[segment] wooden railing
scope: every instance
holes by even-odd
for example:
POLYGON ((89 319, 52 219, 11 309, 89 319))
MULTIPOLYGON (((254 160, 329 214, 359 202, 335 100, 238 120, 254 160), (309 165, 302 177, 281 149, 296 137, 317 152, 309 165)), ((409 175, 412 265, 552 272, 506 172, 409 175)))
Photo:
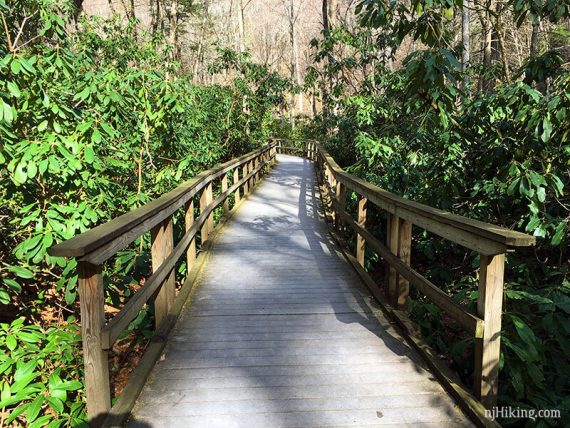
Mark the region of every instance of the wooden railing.
POLYGON ((474 393, 486 408, 495 407, 498 390, 498 381, 505 253, 511 248, 535 245, 535 238, 525 234, 453 214, 400 197, 345 172, 318 142, 310 141, 276 140, 278 153, 300 154, 314 161, 323 186, 323 192, 328 198, 334 228, 340 233, 347 225, 357 234, 355 260, 364 271, 365 252, 366 244, 385 261, 386 277, 384 287, 388 303, 395 307, 404 307, 408 298, 410 282, 420 293, 444 311, 475 339, 475 358, 474 393), (416 226, 479 253, 480 257, 477 312, 472 314, 427 279, 410 267, 412 236, 412 226, 416 226), (387 212, 387 240, 383 243, 367 229, 367 204, 372 204, 387 212), (345 209, 348 190, 354 192, 358 198, 358 218, 354 219, 345 209))
MULTIPOLYGON (((229 195, 234 194, 234 206, 251 191, 253 187, 274 161, 276 153, 275 143, 262 148, 203 172, 165 195, 139 208, 51 248, 49 253, 54 256, 75 257, 78 261, 79 287, 87 408, 90 426, 110 425, 109 416, 116 413, 119 421, 122 416, 116 406, 129 410, 129 406, 118 402, 112 410, 109 383, 108 351, 119 336, 129 325, 150 299, 154 305, 156 337, 164 337, 171 328, 188 293, 181 293, 176 297, 174 269, 177 262, 185 255, 188 273, 197 261, 196 236, 200 233, 201 249, 205 248, 214 228, 214 210, 222 205, 226 215, 229 210, 229 195), (107 323, 104 310, 105 298, 103 279, 103 263, 150 230, 151 236, 152 274, 119 312, 107 323), (175 246, 173 231, 173 217, 179 209, 184 209, 185 233, 175 246), (199 216, 195 217, 194 198, 200 191, 199 216), (221 193, 214 199, 214 189, 221 184, 221 193)), ((138 374, 145 379, 128 379, 141 387, 149 373, 138 374)), ((153 364, 147 364, 147 373, 153 364)), ((155 358, 159 356, 161 348, 155 354, 155 358)))

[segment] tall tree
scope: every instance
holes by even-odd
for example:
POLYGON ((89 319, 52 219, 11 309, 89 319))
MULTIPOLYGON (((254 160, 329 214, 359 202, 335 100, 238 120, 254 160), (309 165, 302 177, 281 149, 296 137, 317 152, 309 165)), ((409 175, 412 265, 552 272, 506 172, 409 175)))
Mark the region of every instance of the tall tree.
MULTIPOLYGON (((462 71, 465 73, 469 64, 470 58, 470 6, 470 0, 463 0, 462 13, 462 71)), ((463 85, 464 89, 468 88, 469 80, 469 76, 465 74, 463 85)))
POLYGON ((537 55, 539 46, 540 22, 540 20, 538 17, 532 24, 532 30, 530 44, 530 55, 531 57, 535 57, 537 55))
MULTIPOLYGON (((331 2, 335 3, 334 0, 322 0, 322 8, 323 30, 323 34, 324 38, 329 37, 331 28, 331 19, 330 10, 331 2)), ((328 111, 330 100, 329 88, 328 86, 332 83, 327 81, 326 72, 324 74, 325 76, 322 82, 322 107, 325 112, 328 111)), ((327 60, 329 66, 333 64, 334 59, 332 54, 330 51, 327 55, 327 60)))

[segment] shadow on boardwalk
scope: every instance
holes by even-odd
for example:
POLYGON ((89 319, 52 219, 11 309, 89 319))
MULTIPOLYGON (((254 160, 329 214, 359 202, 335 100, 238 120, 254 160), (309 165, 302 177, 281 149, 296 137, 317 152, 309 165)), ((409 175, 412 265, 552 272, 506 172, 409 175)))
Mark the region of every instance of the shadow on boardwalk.
POLYGON ((189 305, 175 329, 162 362, 157 365, 135 408, 135 420, 157 427, 248 427, 383 426, 470 426, 445 393, 385 319, 378 320, 365 303, 362 284, 329 236, 321 212, 312 164, 306 160, 282 156, 278 165, 244 204, 214 246, 212 255, 189 305))

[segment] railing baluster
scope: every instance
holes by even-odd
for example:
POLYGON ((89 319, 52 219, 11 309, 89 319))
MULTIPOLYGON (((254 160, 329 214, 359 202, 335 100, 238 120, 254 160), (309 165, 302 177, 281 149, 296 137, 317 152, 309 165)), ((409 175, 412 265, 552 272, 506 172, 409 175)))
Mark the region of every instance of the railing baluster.
POLYGON ((480 254, 480 265, 477 310, 478 314, 484 321, 484 332, 482 338, 476 339, 474 387, 475 393, 487 410, 496 405, 498 390, 498 381, 500 350, 501 321, 503 293, 504 270, 505 254, 490 256, 480 254))
MULTIPOLYGON (((249 192, 248 181, 246 180, 243 185, 243 197, 245 198, 249 192)), ((244 163, 242 169, 242 178, 245 178, 248 174, 248 168, 247 163, 244 163)))
MULTIPOLYGON (((234 208, 240 201, 240 189, 239 187, 235 190, 234 195, 234 208)), ((233 181, 234 185, 238 183, 239 181, 239 169, 236 167, 233 172, 233 181)))
MULTIPOLYGON (((228 178, 227 173, 223 175, 221 182, 221 192, 223 193, 227 191, 228 187, 228 178)), ((223 205, 224 217, 225 215, 226 217, 229 212, 229 198, 228 198, 224 201, 223 205)))
MULTIPOLYGON (((248 180, 249 182, 248 190, 250 194, 251 193, 255 184, 254 176, 253 176, 248 180)), ((253 169, 253 162, 250 160, 247 164, 247 172, 248 174, 252 173, 253 169)))
MULTIPOLYGON (((202 213, 206 211, 208 207, 212 202, 213 198, 212 187, 211 181, 202 191, 200 199, 200 212, 202 213)), ((208 241, 210 234, 213 230, 213 217, 214 213, 212 212, 204 223, 201 229, 201 239, 202 247, 208 241)))
POLYGON ((342 231, 343 225, 341 212, 345 211, 346 199, 346 188, 342 182, 338 181, 336 184, 336 197, 338 205, 337 206, 337 214, 335 220, 335 228, 339 235, 342 231))
POLYGON ((104 290, 102 274, 102 266, 79 261, 78 266, 82 337, 83 343, 83 357, 84 361, 87 409, 90 426, 96 427, 101 426, 111 407, 108 360, 108 352, 103 350, 102 335, 102 330, 105 325, 104 302, 104 290))
MULTIPOLYGON (((411 256, 412 223, 403 219, 401 219, 399 223, 399 228, 398 237, 399 241, 398 248, 398 256, 406 265, 410 266, 411 256)), ((409 281, 402 276, 398 272, 396 300, 395 302, 398 306, 402 307, 406 304, 409 293, 409 281)))
MULTIPOLYGON (((194 222, 194 202, 192 198, 190 201, 186 203, 185 208, 185 231, 187 231, 193 226, 194 222)), ((186 270, 188 274, 196 258, 196 244, 195 239, 193 239, 187 250, 187 266, 186 270)))
MULTIPOLYGON (((173 226, 172 217, 169 217, 151 230, 151 241, 152 267, 154 273, 161 266, 164 261, 170 254, 173 248, 173 226)), ((155 322, 157 329, 166 318, 174 301, 175 293, 175 281, 174 272, 171 273, 160 287, 158 292, 154 300, 155 322)))
MULTIPOLYGON (((359 234, 357 234, 356 251, 356 258, 359 264, 363 267, 365 266, 365 252, 366 242, 364 238, 359 234)), ((358 223, 361 227, 366 228, 367 210, 367 198, 361 196, 358 203, 358 223)))
MULTIPOLYGON (((400 220, 398 216, 392 214, 388 214, 387 235, 387 246, 392 253, 397 256, 398 255, 399 239, 399 224, 400 220)), ((395 303, 397 296, 396 292, 398 276, 396 269, 387 263, 385 264, 386 278, 386 282, 388 299, 390 303, 395 303)))

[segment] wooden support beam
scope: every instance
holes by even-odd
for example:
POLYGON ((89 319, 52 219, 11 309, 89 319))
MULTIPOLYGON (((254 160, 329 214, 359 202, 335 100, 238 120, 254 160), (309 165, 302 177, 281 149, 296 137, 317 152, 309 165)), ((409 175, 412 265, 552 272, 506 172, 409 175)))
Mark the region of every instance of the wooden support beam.
MULTIPOLYGON (((261 171, 258 171, 254 176, 254 181, 255 183, 259 182, 260 176, 261 171)), ((260 163, 260 158, 258 157, 256 157, 254 161, 254 168, 257 169, 260 163)))
POLYGON ((342 235, 343 224, 342 220, 342 216, 340 215, 340 211, 344 211, 346 203, 346 188, 341 182, 337 182, 335 191, 336 195, 337 203, 337 214, 335 220, 335 228, 338 233, 342 235))
MULTIPOLYGON (((249 192, 249 187, 248 185, 249 181, 246 181, 243 186, 243 197, 245 198, 249 192)), ((247 163, 243 165, 242 170, 242 177, 246 177, 248 174, 248 167, 247 163)))
MULTIPOLYGON (((398 248, 398 257, 408 266, 410 266, 411 256, 412 223, 401 218, 399 222, 398 241, 399 239, 398 248)), ((396 290, 396 299, 395 303, 400 307, 405 307, 409 293, 409 282, 406 278, 399 274, 398 275, 396 290)))
POLYGON ((454 319, 470 334, 474 337, 483 337, 484 321, 478 317, 473 315, 447 295, 439 288, 403 262, 368 231, 359 225, 348 213, 344 212, 343 215, 346 224, 350 226, 366 240, 367 244, 383 258, 386 263, 395 267, 399 275, 402 275, 432 302, 446 312, 454 319))
POLYGON ((95 427, 101 426, 111 408, 108 360, 108 352, 103 350, 102 330, 105 325, 104 304, 104 290, 102 272, 102 266, 79 261, 78 266, 81 319, 81 324, 83 347, 83 356, 85 371, 85 377, 87 412, 90 426, 95 427))
MULTIPOLYGON (((366 241, 362 235, 357 234, 356 248, 356 258, 359 264, 363 267, 365 266, 365 253, 366 241)), ((366 228, 367 211, 366 207, 367 203, 367 198, 361 197, 358 203, 358 223, 362 228, 366 228)))
POLYGON ((327 168, 328 174, 328 183, 330 188, 329 193, 330 201, 331 203, 330 208, 332 220, 336 226, 338 217, 335 207, 337 205, 335 204, 336 194, 336 186, 337 182, 331 170, 327 168))
MULTIPOLYGON (((239 186, 234 193, 234 206, 236 206, 240 201, 240 191, 239 186)), ((237 167, 233 172, 233 181, 234 185, 238 183, 239 181, 239 170, 237 167)))
MULTIPOLYGON (((387 229, 387 247, 393 255, 398 256, 399 238, 399 226, 400 218, 392 214, 388 214, 387 229)), ((388 300, 391 304, 395 304, 397 299, 397 290, 398 274, 396 268, 385 262, 385 281, 388 300)))
MULTIPOLYGON (((155 227, 151 230, 151 245, 152 267, 155 273, 172 251, 173 247, 173 227, 172 216, 155 227)), ((167 316, 173 304, 175 296, 175 279, 174 272, 172 271, 159 288, 155 298, 154 299, 155 325, 157 329, 167 316)))
MULTIPOLYGON (((190 200, 185 207, 185 229, 186 233, 190 228, 191 229, 194 223, 194 201, 190 200)), ((185 270, 189 273, 196 258, 196 246, 194 238, 187 249, 186 260, 187 265, 185 270)))
POLYGON ((488 410, 497 404, 500 349, 501 323, 503 292, 504 270, 505 254, 500 254, 493 256, 480 255, 479 287, 477 309, 478 314, 484 321, 484 330, 482 338, 476 339, 475 358, 474 389, 476 395, 488 410))
MULTIPOLYGON (((253 186, 255 186, 255 181, 253 177, 253 176, 247 181, 249 182, 248 186, 249 192, 250 194, 253 190, 253 186)), ((253 162, 251 161, 250 160, 247 164, 247 173, 250 174, 253 170, 253 162)))
MULTIPOLYGON (((212 187, 211 181, 203 190, 201 195, 200 202, 200 212, 202 213, 206 211, 208 207, 212 202, 213 198, 212 187)), ((201 241, 202 247, 208 241, 210 233, 213 231, 214 226, 213 221, 213 217, 214 213, 212 212, 204 224, 201 229, 201 241)))
MULTIPOLYGON (((228 177, 226 173, 222 178, 221 183, 221 192, 224 193, 228 188, 228 177)), ((227 216, 229 212, 229 199, 226 199, 223 204, 223 208, 224 216, 227 216)))

